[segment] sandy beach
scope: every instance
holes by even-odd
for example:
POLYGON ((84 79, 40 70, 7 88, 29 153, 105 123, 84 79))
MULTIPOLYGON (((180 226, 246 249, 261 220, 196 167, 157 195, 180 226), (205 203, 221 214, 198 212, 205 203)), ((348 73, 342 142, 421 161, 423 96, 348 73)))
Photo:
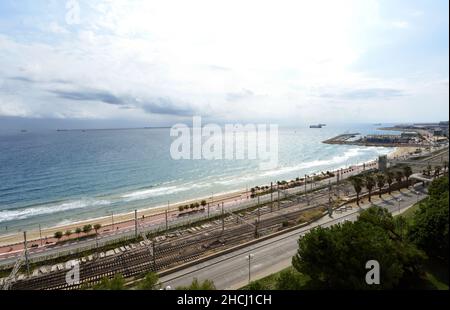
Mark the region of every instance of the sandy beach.
POLYGON ((396 147, 395 150, 389 153, 388 156, 389 159, 405 158, 408 156, 414 154, 415 150, 416 152, 417 147, 396 147))

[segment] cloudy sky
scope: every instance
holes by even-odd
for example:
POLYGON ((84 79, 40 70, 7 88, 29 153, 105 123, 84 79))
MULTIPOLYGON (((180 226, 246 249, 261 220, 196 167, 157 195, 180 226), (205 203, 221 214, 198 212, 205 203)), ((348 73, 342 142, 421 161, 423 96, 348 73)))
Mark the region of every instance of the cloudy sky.
POLYGON ((228 0, 182 1, 42 0, 1 0, 0 5, 0 124, 39 123, 73 126, 88 123, 92 126, 135 126, 170 125, 197 115, 216 121, 266 121, 290 124, 307 124, 315 122, 401 122, 448 119, 449 83, 448 0, 419 1, 413 0, 298 1, 228 0))

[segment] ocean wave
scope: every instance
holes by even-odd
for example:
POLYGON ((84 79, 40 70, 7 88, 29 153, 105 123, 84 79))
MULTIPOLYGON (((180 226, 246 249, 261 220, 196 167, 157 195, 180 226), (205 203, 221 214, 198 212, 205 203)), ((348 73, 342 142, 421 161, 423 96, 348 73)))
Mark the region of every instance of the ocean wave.
POLYGON ((19 220, 26 219, 32 217, 61 212, 89 207, 101 206, 110 204, 111 202, 108 200, 82 199, 81 200, 66 202, 59 204, 55 205, 51 205, 32 207, 22 209, 10 210, 6 210, 0 211, 0 223, 13 220, 19 220))
POLYGON ((363 148, 353 148, 346 151, 343 155, 335 156, 330 159, 314 160, 296 165, 279 168, 267 171, 260 175, 264 177, 286 174, 292 172, 315 167, 324 166, 338 165, 339 164, 344 163, 350 159, 356 157, 367 151, 363 148))
POLYGON ((209 183, 198 183, 185 186, 176 186, 156 187, 148 189, 140 190, 129 193, 121 196, 121 197, 125 202, 129 202, 138 200, 142 200, 150 198, 164 195, 168 195, 180 192, 188 191, 193 189, 204 188, 212 185, 209 183))

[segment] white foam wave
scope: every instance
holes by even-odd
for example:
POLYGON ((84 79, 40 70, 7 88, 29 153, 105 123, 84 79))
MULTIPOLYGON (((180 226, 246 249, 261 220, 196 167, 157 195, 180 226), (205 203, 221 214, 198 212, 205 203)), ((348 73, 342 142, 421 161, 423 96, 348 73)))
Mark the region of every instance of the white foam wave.
POLYGON ((261 176, 267 177, 268 176, 280 175, 300 170, 322 166, 338 165, 339 164, 344 163, 350 159, 358 156, 365 151, 363 148, 352 148, 344 153, 344 154, 339 156, 335 156, 330 159, 320 160, 315 160, 303 163, 297 165, 284 167, 271 170, 264 172, 261 176))
POLYGON ((0 223, 5 221, 18 220, 26 219, 31 217, 43 215, 50 214, 82 208, 99 206, 106 205, 110 204, 110 201, 106 200, 84 199, 79 200, 67 202, 55 205, 50 205, 40 206, 14 210, 8 210, 0 211, 0 223))
POLYGON ((129 193, 121 196, 124 201, 129 202, 138 200, 142 200, 150 198, 164 195, 168 195, 180 192, 187 191, 198 188, 202 188, 211 186, 211 183, 197 183, 187 186, 175 186, 159 187, 141 190, 129 193))

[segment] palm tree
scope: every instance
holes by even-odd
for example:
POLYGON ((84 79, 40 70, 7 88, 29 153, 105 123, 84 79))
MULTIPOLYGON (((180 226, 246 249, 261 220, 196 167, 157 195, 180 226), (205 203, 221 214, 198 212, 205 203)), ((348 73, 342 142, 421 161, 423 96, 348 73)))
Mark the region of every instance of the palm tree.
POLYGON ((66 230, 64 234, 68 237, 71 237, 69 236, 73 233, 72 232, 71 230, 66 230))
POLYGON ((380 173, 376 175, 377 185, 379 189, 379 197, 381 198, 382 187, 383 188, 385 184, 385 175, 380 173))
POLYGON ((60 231, 58 231, 54 233, 54 237, 59 241, 63 236, 63 233, 60 231))
POLYGON ((440 166, 435 166, 434 174, 434 178, 437 178, 439 175, 441 168, 440 166))
POLYGON ((158 283, 159 279, 157 274, 153 272, 148 272, 150 273, 147 273, 144 279, 139 283, 138 288, 141 290, 153 290, 158 289, 160 285, 158 283))
POLYGON ((372 190, 375 185, 375 181, 372 175, 368 174, 365 177, 365 185, 368 190, 368 199, 370 203, 371 201, 371 194, 372 190))
POLYGON ((432 168, 432 167, 429 163, 426 169, 426 172, 428 176, 430 176, 432 168))
POLYGON ((409 187, 409 178, 412 174, 412 170, 410 166, 407 166, 403 167, 403 173, 406 178, 407 184, 409 187))
POLYGON ((403 176, 403 172, 401 171, 396 171, 396 173, 395 178, 397 183, 400 184, 402 182, 403 176))
POLYGON ((388 184, 388 191, 390 195, 391 193, 391 185, 393 182, 394 177, 394 173, 391 171, 387 171, 386 174, 386 181, 388 184))
POLYGON ((86 225, 84 225, 83 228, 83 232, 87 234, 92 230, 92 225, 90 224, 86 225))
POLYGON ((359 177, 355 176, 357 177, 351 177, 350 181, 352 184, 354 188, 357 195, 357 204, 359 207, 359 195, 362 189, 363 184, 363 180, 359 177))
POLYGON ((98 223, 93 226, 95 227, 93 227, 96 233, 97 234, 98 234, 98 230, 101 228, 101 224, 98 223))
POLYGON ((77 233, 78 239, 79 237, 79 236, 82 231, 83 230, 79 227, 78 226, 75 230, 76 235, 77 233))

